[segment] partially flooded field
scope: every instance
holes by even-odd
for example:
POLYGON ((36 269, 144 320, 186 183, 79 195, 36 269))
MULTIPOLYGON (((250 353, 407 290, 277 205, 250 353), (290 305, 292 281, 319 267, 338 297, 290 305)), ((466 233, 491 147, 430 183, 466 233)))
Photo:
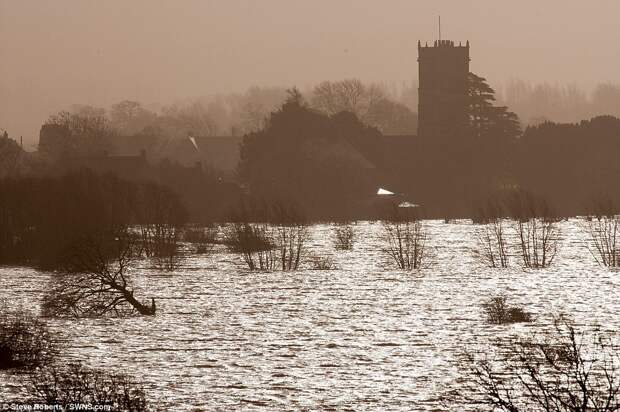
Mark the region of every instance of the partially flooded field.
MULTIPOLYGON (((146 299, 154 296, 158 306, 157 316, 113 319, 48 320, 51 329, 65 339, 63 355, 67 361, 77 358, 88 365, 123 371, 143 381, 154 410, 334 410, 377 411, 445 410, 439 399, 449 390, 459 387, 459 356, 464 350, 485 352, 496 337, 530 333, 550 325, 552 314, 569 313, 581 329, 597 326, 609 331, 620 329, 619 273, 597 265, 588 248, 588 238, 576 220, 560 223, 562 240, 559 252, 550 269, 524 270, 514 255, 509 269, 489 269, 475 257, 474 225, 468 222, 445 223, 437 221, 428 222, 431 266, 419 272, 395 271, 383 252, 381 223, 361 222, 355 225, 356 241, 352 251, 336 251, 332 242, 332 225, 313 225, 306 258, 329 255, 336 266, 330 270, 313 270, 308 262, 297 272, 249 272, 240 258, 219 245, 209 254, 188 256, 181 268, 171 273, 138 267, 131 270, 138 294, 146 299), (506 325, 489 325, 480 304, 500 292, 535 315, 535 322, 506 325)), ((37 310, 49 274, 28 268, 0 268, 0 298, 37 310)), ((0 376, 2 399, 19 399, 19 381, 6 374, 0 376)))

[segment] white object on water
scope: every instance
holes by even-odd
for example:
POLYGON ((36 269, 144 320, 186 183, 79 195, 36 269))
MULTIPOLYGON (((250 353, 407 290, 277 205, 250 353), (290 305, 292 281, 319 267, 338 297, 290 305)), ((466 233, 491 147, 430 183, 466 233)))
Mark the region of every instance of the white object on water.
POLYGON ((402 202, 397 206, 400 208, 415 208, 420 207, 420 205, 405 201, 403 202, 402 202))
POLYGON ((376 195, 394 195, 394 193, 385 189, 381 188, 380 187, 376 195))

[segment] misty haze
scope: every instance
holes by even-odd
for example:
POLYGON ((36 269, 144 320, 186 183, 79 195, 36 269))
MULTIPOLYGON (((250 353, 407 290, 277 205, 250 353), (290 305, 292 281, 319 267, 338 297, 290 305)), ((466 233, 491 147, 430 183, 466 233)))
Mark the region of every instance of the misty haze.
POLYGON ((620 403, 620 37, 618 2, 526 1, 519 2, 391 1, 160 1, 0 1, 0 408, 4 410, 191 411, 619 411, 620 403))

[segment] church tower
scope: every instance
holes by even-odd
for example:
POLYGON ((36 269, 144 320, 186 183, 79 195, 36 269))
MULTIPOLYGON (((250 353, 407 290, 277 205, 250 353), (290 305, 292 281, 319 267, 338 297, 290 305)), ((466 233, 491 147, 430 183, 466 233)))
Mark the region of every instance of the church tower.
POLYGON ((441 139, 452 138, 458 138, 463 132, 468 123, 468 98, 469 50, 469 41, 464 45, 455 45, 453 41, 445 40, 437 40, 432 46, 422 45, 418 40, 419 83, 418 136, 425 138, 441 139))

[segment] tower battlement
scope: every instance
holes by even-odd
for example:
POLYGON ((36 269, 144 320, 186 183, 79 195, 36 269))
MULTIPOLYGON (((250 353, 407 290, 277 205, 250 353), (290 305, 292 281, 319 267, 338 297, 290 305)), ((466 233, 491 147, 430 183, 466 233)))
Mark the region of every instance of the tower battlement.
POLYGON ((465 48, 469 49, 469 42, 468 40, 464 46, 461 41, 457 46, 454 41, 448 40, 435 40, 432 45, 429 46, 427 41, 423 46, 419 40, 418 42, 418 49, 427 48, 465 48))

